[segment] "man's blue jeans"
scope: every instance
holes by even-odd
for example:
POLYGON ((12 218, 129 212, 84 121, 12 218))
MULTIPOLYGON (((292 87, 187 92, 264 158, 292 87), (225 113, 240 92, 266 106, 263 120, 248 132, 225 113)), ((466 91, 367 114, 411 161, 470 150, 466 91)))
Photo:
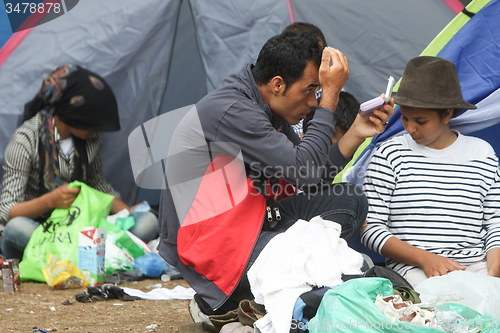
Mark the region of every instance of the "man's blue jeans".
MULTIPOLYGON (((227 301, 214 314, 224 314, 237 308, 241 300, 246 299, 250 300, 254 298, 251 292, 247 276, 247 272, 255 261, 262 250, 273 237, 280 233, 284 232, 299 219, 308 221, 312 218, 319 215, 326 220, 330 220, 339 223, 342 228, 341 237, 348 242, 359 232, 366 219, 368 207, 367 199, 360 188, 352 184, 346 183, 338 183, 340 184, 329 185, 319 189, 314 193, 303 193, 286 198, 277 202, 282 218, 278 223, 277 229, 272 231, 261 231, 250 257, 249 261, 241 278, 239 283, 227 301)), ((199 304, 203 312, 211 312, 204 305, 199 304)), ((199 297, 196 302, 201 302, 199 297)))
MULTIPOLYGON (((4 257, 11 259, 15 258, 21 260, 23 256, 24 251, 33 232, 40 224, 40 223, 25 217, 16 217, 8 221, 8 222, 3 233, 1 248, 1 252, 4 257)), ((157 225, 157 219, 155 215, 149 212, 135 216, 136 223, 129 231, 147 243, 158 236, 157 225)))

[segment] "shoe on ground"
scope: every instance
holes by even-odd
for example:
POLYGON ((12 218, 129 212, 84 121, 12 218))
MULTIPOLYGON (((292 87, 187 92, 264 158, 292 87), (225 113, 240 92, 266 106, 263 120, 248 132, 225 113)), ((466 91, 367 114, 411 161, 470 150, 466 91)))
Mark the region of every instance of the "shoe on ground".
POLYGON ((194 298, 189 303, 189 310, 192 318, 195 323, 198 323, 205 322, 210 325, 213 326, 208 316, 202 312, 194 298))

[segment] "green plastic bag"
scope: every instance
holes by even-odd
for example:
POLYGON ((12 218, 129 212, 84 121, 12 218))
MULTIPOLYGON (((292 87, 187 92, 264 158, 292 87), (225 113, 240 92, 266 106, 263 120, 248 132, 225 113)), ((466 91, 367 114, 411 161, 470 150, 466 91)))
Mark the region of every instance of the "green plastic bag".
POLYGON ((364 278, 352 279, 344 283, 335 289, 327 291, 324 296, 315 317, 309 322, 309 332, 314 333, 324 333, 333 331, 346 332, 381 332, 388 333, 392 332, 423 333, 438 332, 443 333, 443 331, 419 325, 413 325, 412 323, 396 321, 394 324, 379 310, 375 304, 376 295, 380 294, 385 297, 394 294, 392 284, 388 279, 372 277, 374 278, 364 278))
POLYGON ((453 311, 464 318, 464 322, 455 321, 448 323, 443 323, 442 326, 446 331, 458 331, 460 328, 465 329, 470 332, 493 333, 498 333, 500 330, 499 324, 500 326, 499 320, 488 314, 482 315, 478 312, 463 305, 454 303, 447 303, 437 307, 437 309, 445 311, 453 311))
MULTIPOLYGON (((397 332, 417 333, 444 332, 443 330, 397 320, 394 324, 376 307, 375 303, 376 295, 389 296, 394 294, 392 284, 388 279, 372 277, 374 278, 364 278, 352 279, 344 283, 335 289, 330 290, 324 295, 315 317, 308 323, 309 333, 324 333, 332 331, 347 332, 382 332, 386 333, 397 332)), ((468 332, 494 333, 499 332, 499 321, 487 314, 483 315, 463 305, 452 303, 447 303, 436 308, 445 311, 454 311, 465 319, 463 323, 454 322, 443 326, 448 332, 457 331, 463 332, 462 327, 466 327, 468 332)))
POLYGON ((117 218, 116 221, 116 226, 125 231, 126 231, 135 226, 135 218, 132 216, 126 216, 128 217, 121 218, 117 218))
POLYGON ((92 226, 97 228, 102 220, 106 218, 109 213, 114 197, 110 195, 96 190, 80 182, 76 181, 67 186, 71 188, 80 187, 80 192, 69 209, 55 209, 45 223, 36 228, 31 237, 24 252, 23 259, 19 265, 21 281, 32 280, 46 282, 42 272, 45 267, 49 252, 63 260, 71 260, 76 266, 78 258, 78 234, 85 227, 92 226))
POLYGON ((126 232, 119 227, 103 219, 99 224, 99 228, 105 228, 107 233, 106 238, 106 256, 105 261, 106 275, 109 275, 115 271, 119 271, 132 270, 134 267, 134 259, 144 255, 144 250, 131 239, 126 232))

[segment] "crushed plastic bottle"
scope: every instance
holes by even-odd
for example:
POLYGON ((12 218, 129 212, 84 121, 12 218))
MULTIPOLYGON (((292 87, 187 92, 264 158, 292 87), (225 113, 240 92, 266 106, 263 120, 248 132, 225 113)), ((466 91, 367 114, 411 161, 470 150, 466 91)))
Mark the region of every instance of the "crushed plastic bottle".
POLYGON ((162 278, 162 281, 166 282, 171 280, 182 279, 182 276, 178 269, 171 265, 167 263, 167 266, 164 271, 161 278, 162 278))
POLYGON ((447 295, 442 295, 432 296, 430 297, 425 295, 421 295, 422 303, 416 304, 417 305, 422 308, 431 309, 449 302, 457 302, 462 300, 465 298, 459 297, 455 294, 445 294, 447 295))
POLYGON ((161 283, 157 283, 159 284, 155 284, 147 286, 146 288, 150 289, 161 288, 163 287, 161 283))

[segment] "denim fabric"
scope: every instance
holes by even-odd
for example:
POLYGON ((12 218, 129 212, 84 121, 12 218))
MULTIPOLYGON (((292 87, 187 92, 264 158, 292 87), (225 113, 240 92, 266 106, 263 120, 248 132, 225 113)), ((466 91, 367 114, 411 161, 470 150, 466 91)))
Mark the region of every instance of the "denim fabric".
POLYGON ((326 186, 320 189, 315 193, 303 193, 280 200, 278 204, 282 217, 276 231, 262 231, 260 234, 250 258, 247 270, 249 269, 267 243, 276 235, 285 231, 299 219, 308 221, 314 217, 320 215, 323 219, 336 222, 341 225, 342 229, 340 237, 344 239, 348 242, 353 239, 358 232, 365 221, 368 207, 367 200, 360 188, 348 183, 340 183, 332 185, 326 186))
MULTIPOLYGON (((1 248, 2 255, 7 258, 16 258, 20 260, 22 259, 24 251, 33 232, 41 224, 26 217, 16 217, 8 221, 8 222, 3 233, 1 248)), ((158 238, 157 219, 155 215, 149 212, 145 213, 140 213, 133 217, 136 219, 136 225, 129 230, 132 233, 147 243, 153 239, 158 238)))
POLYGON ((139 212, 139 213, 132 211, 131 214, 135 219, 136 223, 133 227, 129 229, 130 232, 142 240, 146 243, 148 243, 152 240, 158 238, 158 222, 157 218, 153 213, 149 212, 139 212))
POLYGON ((286 198, 278 201, 278 205, 282 218, 279 222, 276 230, 272 231, 262 231, 257 240, 247 265, 238 285, 223 306, 216 311, 208 314, 223 314, 236 308, 241 300, 254 298, 250 290, 249 282, 246 274, 262 250, 273 237, 280 233, 284 232, 299 219, 308 221, 312 218, 319 215, 324 219, 340 223, 342 230, 340 237, 344 239, 348 242, 353 239, 364 223, 366 218, 368 207, 367 199, 360 188, 348 183, 340 183, 332 185, 327 185, 319 189, 313 193, 303 193, 286 198))
POLYGON ((8 221, 4 230, 1 248, 3 256, 9 259, 17 259, 21 260, 23 255, 24 250, 33 232, 41 224, 26 217, 16 217, 8 221))

